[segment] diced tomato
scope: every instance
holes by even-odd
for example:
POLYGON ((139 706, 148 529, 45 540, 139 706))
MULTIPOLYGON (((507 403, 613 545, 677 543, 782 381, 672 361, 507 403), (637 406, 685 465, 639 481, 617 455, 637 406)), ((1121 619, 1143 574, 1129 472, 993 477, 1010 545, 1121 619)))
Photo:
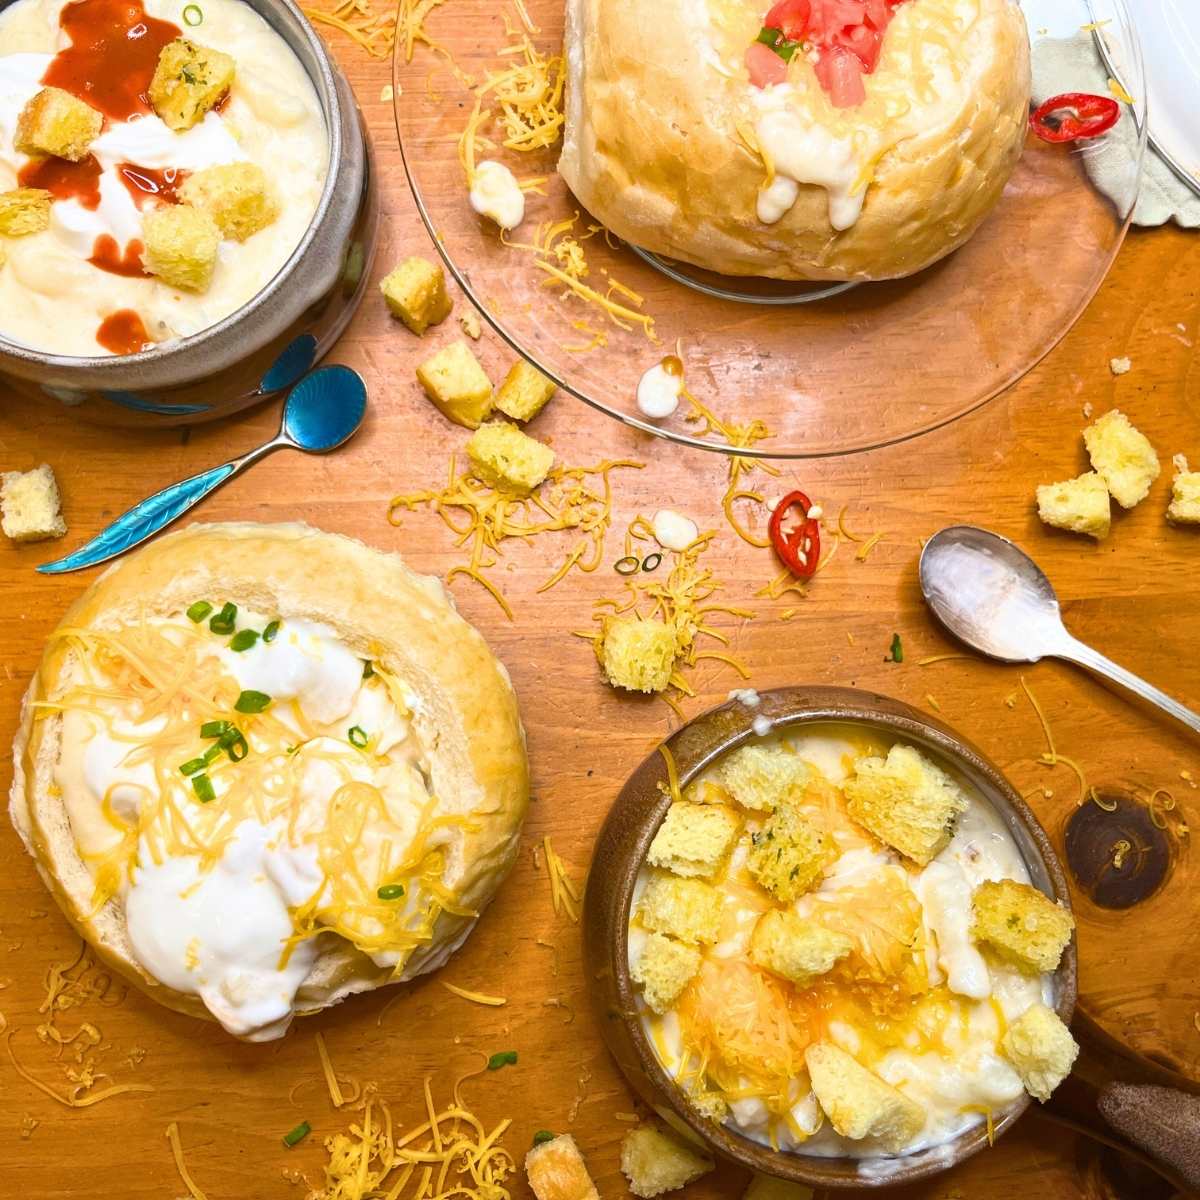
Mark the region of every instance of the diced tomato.
POLYGON ((745 58, 746 65, 749 71, 752 84, 760 89, 771 85, 783 83, 787 79, 788 63, 764 43, 754 42, 747 51, 745 58))
POLYGON ((827 92, 833 105, 839 108, 855 107, 865 102, 866 96, 862 63, 853 52, 841 46, 834 46, 822 51, 814 69, 822 86, 827 92))
POLYGON ((764 23, 765 28, 780 29, 789 40, 799 40, 808 29, 811 16, 812 0, 779 0, 768 13, 764 23))

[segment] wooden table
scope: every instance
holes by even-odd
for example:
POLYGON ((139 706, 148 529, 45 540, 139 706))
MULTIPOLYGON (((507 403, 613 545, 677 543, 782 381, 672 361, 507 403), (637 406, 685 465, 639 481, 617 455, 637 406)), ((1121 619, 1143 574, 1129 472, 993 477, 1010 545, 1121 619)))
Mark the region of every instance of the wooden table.
MULTIPOLYGON (((775 573, 770 558, 735 538, 720 511, 725 460, 653 441, 562 397, 540 418, 540 429, 572 463, 630 455, 649 465, 618 480, 614 529, 669 502, 720 533, 708 559, 728 586, 723 596, 760 614, 741 628, 735 643, 757 689, 795 682, 859 685, 937 710, 1010 771, 1060 844, 1081 789, 1071 769, 1042 767, 1043 731, 1019 684, 1022 673, 1047 712, 1060 752, 1078 760, 1095 786, 1142 793, 1172 788, 1183 820, 1198 830, 1200 760, 1194 737, 1070 668, 1052 663, 1019 671, 968 659, 917 664, 955 649, 930 623, 916 586, 919 540, 954 521, 982 523, 1030 548, 1055 582, 1072 630, 1183 699, 1198 703, 1196 610, 1200 604, 1200 535, 1164 524, 1168 473, 1102 545, 1043 529, 1032 510, 1034 486, 1084 470, 1083 407, 1122 407, 1168 459, 1182 450, 1200 462, 1199 240, 1172 230, 1133 233, 1099 296, 1059 350, 1008 394, 948 428, 897 448, 783 469, 854 529, 886 535, 864 563, 846 546, 803 599, 757 600, 753 593, 775 573), (904 638, 904 665, 885 662, 894 631, 904 638), (1133 372, 1114 379, 1108 360, 1125 354, 1133 372)), ((597 830, 622 779, 675 720, 663 704, 620 696, 601 683, 589 645, 570 634, 589 625, 593 599, 614 587, 608 569, 535 595, 553 560, 544 543, 512 549, 499 576, 518 614, 515 624, 469 579, 454 583, 458 603, 510 669, 522 702, 533 766, 535 796, 520 864, 467 946, 439 978, 509 997, 506 1007, 489 1010, 451 996, 435 977, 395 993, 355 999, 266 1046, 239 1045, 213 1026, 169 1013, 134 993, 114 1008, 77 1010, 103 1033, 98 1063, 119 1082, 150 1082, 155 1090, 70 1112, 0 1065, 0 1196, 45 1200, 78 1196, 148 1200, 183 1195, 163 1130, 177 1120, 189 1169, 210 1200, 297 1198, 321 1178, 321 1138, 346 1126, 322 1087, 313 1034, 323 1032, 340 1073, 376 1082, 400 1121, 421 1120, 420 1081, 431 1074, 438 1097, 484 1053, 517 1048, 520 1066, 466 1084, 467 1099, 484 1120, 513 1119, 505 1144, 521 1156, 538 1128, 573 1132, 606 1199, 628 1194, 617 1161, 634 1102, 603 1048, 588 1010, 577 927, 552 911, 548 879, 536 849, 546 836, 581 880, 597 830), (306 1118, 315 1136, 289 1152, 280 1136, 306 1118)), ((443 576, 459 559, 446 528, 428 512, 391 527, 385 515, 392 495, 437 483, 464 436, 422 399, 411 373, 417 359, 459 331, 448 326, 420 343, 392 320, 372 293, 334 357, 365 374, 373 404, 364 432, 330 459, 278 454, 218 494, 198 511, 201 519, 302 520, 404 553, 413 568, 443 576)), ((1158 894, 1124 913, 1101 909, 1078 894, 1083 1008, 1114 1035, 1192 1078, 1200 1078, 1200 925, 1195 916, 1196 853, 1174 817, 1170 877, 1158 894)), ((26 469, 47 459, 62 483, 72 547, 144 494, 262 441, 278 419, 271 409, 222 425, 152 433, 101 431, 75 423, 64 409, 7 398, 0 430, 0 469, 26 469)), ((0 1002, 19 1060, 41 1079, 61 1087, 62 1067, 34 1034, 46 970, 78 947, 8 825, 0 833, 0 1002)), ((1007 1197, 1030 1185, 1044 1198, 1150 1194, 1118 1185, 1113 1156, 1031 1114, 992 1152, 910 1194, 931 1197, 1007 1197)), ((7 737, 46 636, 90 576, 42 579, 31 568, 60 547, 0 548, 0 727, 7 737)), ((353 80, 375 136, 387 215, 378 275, 403 255, 431 251, 405 187, 389 104, 379 99, 390 68, 340 40, 335 47, 353 80)), ((741 681, 720 663, 700 668, 690 714, 724 698, 741 681)), ((687 1191, 695 1199, 741 1195, 740 1173, 724 1168, 687 1191)), ((508 364, 502 347, 485 338, 483 355, 496 373, 508 364)))

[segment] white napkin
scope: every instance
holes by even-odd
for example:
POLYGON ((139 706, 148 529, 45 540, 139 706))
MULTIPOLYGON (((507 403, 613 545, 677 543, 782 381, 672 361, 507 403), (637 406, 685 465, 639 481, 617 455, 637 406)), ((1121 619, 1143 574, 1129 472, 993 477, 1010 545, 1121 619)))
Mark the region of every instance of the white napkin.
MULTIPOLYGON (((1089 33, 1066 39, 1043 38, 1035 41, 1033 60, 1033 94, 1038 106, 1053 95, 1071 91, 1108 95, 1108 73, 1089 33)), ((1132 220, 1139 226, 1161 226, 1172 220, 1184 228, 1200 228, 1200 197, 1149 147, 1146 154, 1140 193, 1132 220)), ((1084 155, 1085 168, 1096 187, 1119 207, 1124 209, 1130 194, 1130 164, 1136 149, 1136 130, 1126 111, 1117 127, 1084 155)))

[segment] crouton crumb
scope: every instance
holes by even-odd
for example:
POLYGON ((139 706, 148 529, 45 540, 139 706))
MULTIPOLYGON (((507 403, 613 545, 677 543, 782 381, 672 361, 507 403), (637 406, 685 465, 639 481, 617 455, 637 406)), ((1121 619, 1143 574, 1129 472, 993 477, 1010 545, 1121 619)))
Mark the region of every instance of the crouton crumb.
POLYGON ((711 1159, 687 1145, 674 1135, 649 1125, 644 1125, 626 1135, 621 1148, 621 1169, 628 1179, 631 1192, 644 1200, 681 1188, 712 1170, 715 1165, 711 1159))
POLYGON ((1032 1006, 1008 1029, 1001 1041, 1001 1051, 1017 1071, 1027 1092, 1041 1102, 1045 1102, 1070 1072, 1080 1050, 1068 1028, 1053 1010, 1041 1003, 1032 1006))
POLYGON ((982 883, 973 894, 973 937, 986 945, 1001 958, 1030 974, 1050 973, 1056 970, 1076 924, 1070 912, 1030 885, 1011 880, 982 883))
POLYGON ((5 535, 15 542, 30 542, 62 537, 68 531, 61 512, 61 499, 54 473, 47 463, 27 472, 11 472, 0 474, 0 527, 5 535))

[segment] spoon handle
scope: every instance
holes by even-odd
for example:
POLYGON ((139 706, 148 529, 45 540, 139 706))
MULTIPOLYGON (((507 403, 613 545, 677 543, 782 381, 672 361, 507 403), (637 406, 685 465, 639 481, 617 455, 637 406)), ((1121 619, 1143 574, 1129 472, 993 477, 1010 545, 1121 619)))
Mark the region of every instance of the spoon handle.
POLYGON ((1063 648, 1054 652, 1059 656, 1107 678, 1150 703, 1157 706, 1196 732, 1200 732, 1200 715, 1180 703, 1162 691, 1078 640, 1071 638, 1063 648))
POLYGON ((86 568, 114 558, 153 536, 180 517, 217 488, 281 443, 273 441, 246 455, 171 485, 137 504, 120 516, 94 538, 66 557, 39 566, 35 569, 41 574, 61 574, 86 568))

